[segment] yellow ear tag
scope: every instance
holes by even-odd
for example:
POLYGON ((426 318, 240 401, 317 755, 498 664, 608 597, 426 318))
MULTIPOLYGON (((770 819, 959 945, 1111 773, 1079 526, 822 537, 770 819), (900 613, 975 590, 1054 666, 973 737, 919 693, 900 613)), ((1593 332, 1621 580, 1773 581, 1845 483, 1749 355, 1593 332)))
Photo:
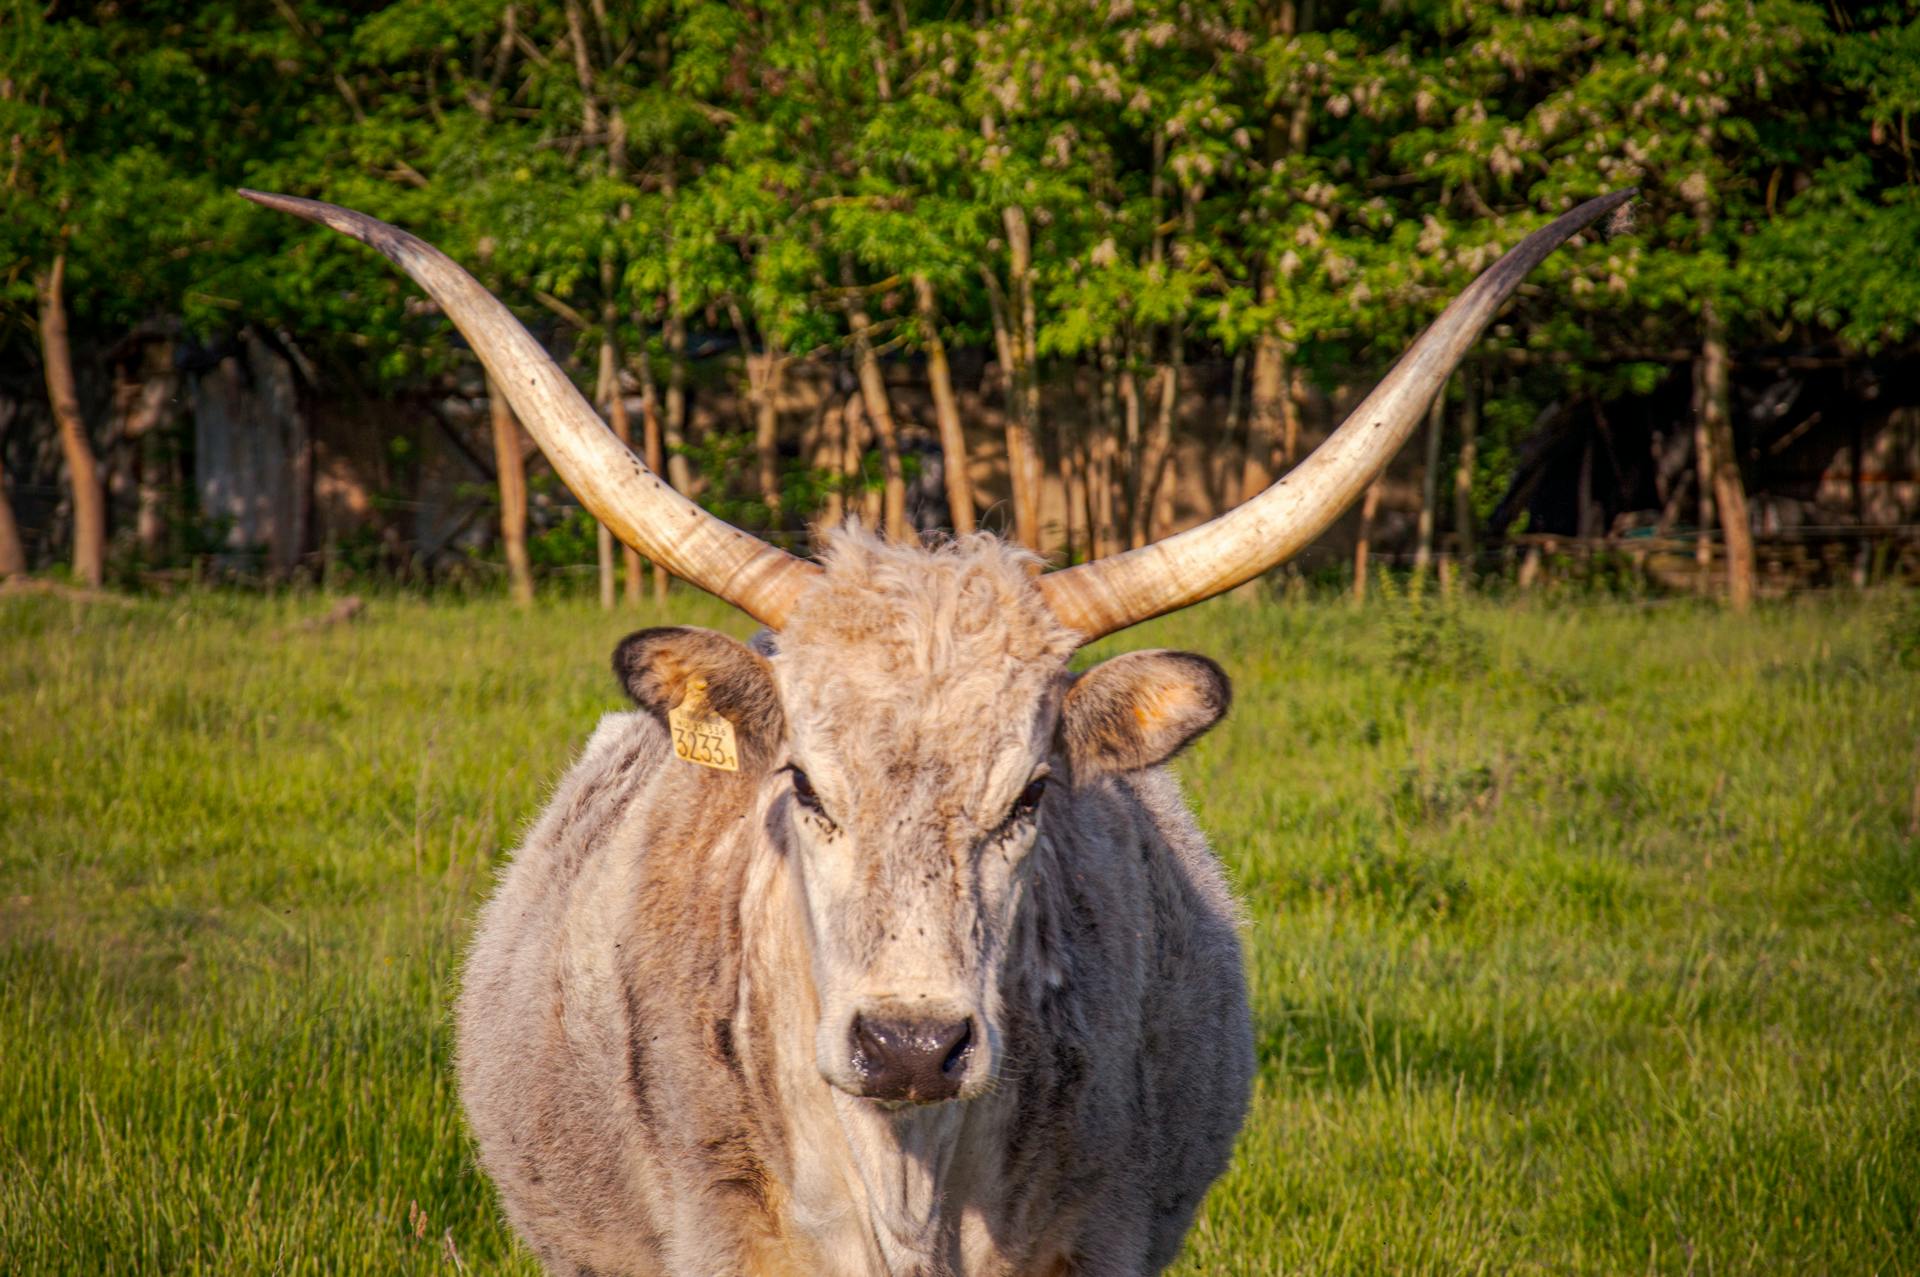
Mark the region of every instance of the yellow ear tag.
POLYGON ((726 771, 738 771, 738 763, 735 733, 732 723, 712 709, 707 698, 707 681, 696 677, 690 681, 682 701, 668 713, 675 755, 682 760, 698 765, 726 771))

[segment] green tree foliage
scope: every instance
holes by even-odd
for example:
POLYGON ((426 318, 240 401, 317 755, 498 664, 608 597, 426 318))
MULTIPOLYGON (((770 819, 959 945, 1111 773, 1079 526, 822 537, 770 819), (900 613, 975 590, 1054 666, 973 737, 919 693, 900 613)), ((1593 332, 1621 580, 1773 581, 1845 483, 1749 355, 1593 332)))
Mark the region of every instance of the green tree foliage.
MULTIPOLYGON (((1698 343, 1704 302, 1739 342, 1836 341, 1865 352, 1911 342, 1920 323, 1920 204, 1911 125, 1920 103, 1920 12, 1911 3, 1837 7, 1800 0, 1527 0, 1500 6, 1397 0, 1335 6, 1278 1, 945 4, 859 0, 751 7, 697 0, 437 1, 41 5, 10 0, 0 39, 0 132, 9 141, 0 234, 7 314, 25 314, 33 265, 65 245, 76 314, 106 331, 161 311, 204 331, 250 319, 281 325, 340 357, 366 349, 386 378, 418 376, 465 358, 446 324, 369 254, 326 233, 265 216, 229 197, 242 184, 334 199, 410 226, 470 264, 558 346, 595 343, 612 322, 622 350, 669 357, 662 333, 689 318, 796 357, 846 351, 853 288, 885 349, 921 341, 913 281, 930 282, 950 341, 988 345, 995 288, 1009 281, 1007 208, 1023 209, 1032 230, 1037 349, 1050 377, 1114 351, 1144 374, 1172 360, 1239 351, 1270 332, 1324 381, 1380 366, 1466 282, 1520 236, 1578 200, 1629 183, 1643 190, 1632 237, 1587 243, 1552 259, 1481 351, 1554 352, 1558 393, 1643 391, 1660 372, 1652 357, 1698 343)), ((1539 389, 1503 382, 1537 409, 1539 389)))

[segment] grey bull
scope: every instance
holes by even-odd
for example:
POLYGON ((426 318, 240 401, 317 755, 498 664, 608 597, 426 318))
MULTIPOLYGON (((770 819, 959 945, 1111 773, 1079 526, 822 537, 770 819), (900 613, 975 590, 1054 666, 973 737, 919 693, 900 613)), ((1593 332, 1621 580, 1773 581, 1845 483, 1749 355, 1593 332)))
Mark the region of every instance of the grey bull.
POLYGON ((710 631, 670 628, 635 633, 615 653, 615 673, 638 708, 604 720, 505 874, 474 939, 459 1005, 459 1075, 468 1117, 511 1220, 553 1272, 578 1274, 1147 1274, 1171 1262, 1207 1187, 1228 1162, 1254 1069, 1233 898, 1164 764, 1228 710, 1228 679, 1208 658, 1176 652, 1130 652, 1075 674, 1068 659, 1091 640, 1251 580, 1307 543, 1350 503, 1406 439, 1446 376, 1531 267, 1631 195, 1621 191, 1573 209, 1526 239, 1458 297, 1330 439, 1277 484, 1218 519, 1133 553, 1055 573, 986 535, 930 547, 889 546, 854 530, 831 535, 821 564, 798 560, 712 518, 669 488, 620 445, 511 314, 450 260, 406 233, 330 204, 247 193, 372 243, 415 278, 459 326, 563 478, 622 540, 739 606, 767 627, 751 646, 710 631))

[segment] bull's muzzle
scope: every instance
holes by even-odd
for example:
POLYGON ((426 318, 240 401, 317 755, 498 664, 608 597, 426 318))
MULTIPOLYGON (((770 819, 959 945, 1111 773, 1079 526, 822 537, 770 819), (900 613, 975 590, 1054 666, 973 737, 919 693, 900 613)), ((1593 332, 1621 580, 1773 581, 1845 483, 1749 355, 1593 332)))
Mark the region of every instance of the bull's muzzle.
POLYGON ((849 1035, 852 1069, 861 1096, 885 1102, 938 1103, 957 1098, 966 1082, 973 1063, 977 1035, 972 1017, 956 1020, 918 1019, 884 1019, 855 1015, 849 1035))

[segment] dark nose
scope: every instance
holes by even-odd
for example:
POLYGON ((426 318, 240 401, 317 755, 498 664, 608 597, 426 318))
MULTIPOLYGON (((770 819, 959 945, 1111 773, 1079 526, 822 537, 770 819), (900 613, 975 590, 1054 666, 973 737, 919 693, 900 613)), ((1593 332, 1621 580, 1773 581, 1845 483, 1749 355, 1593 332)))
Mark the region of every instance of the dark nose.
POLYGON ((973 1028, 971 1018, 947 1023, 925 1021, 877 1020, 856 1015, 850 1032, 854 1067, 863 1080, 862 1095, 879 1100, 930 1103, 954 1099, 966 1078, 972 1052, 973 1028))

